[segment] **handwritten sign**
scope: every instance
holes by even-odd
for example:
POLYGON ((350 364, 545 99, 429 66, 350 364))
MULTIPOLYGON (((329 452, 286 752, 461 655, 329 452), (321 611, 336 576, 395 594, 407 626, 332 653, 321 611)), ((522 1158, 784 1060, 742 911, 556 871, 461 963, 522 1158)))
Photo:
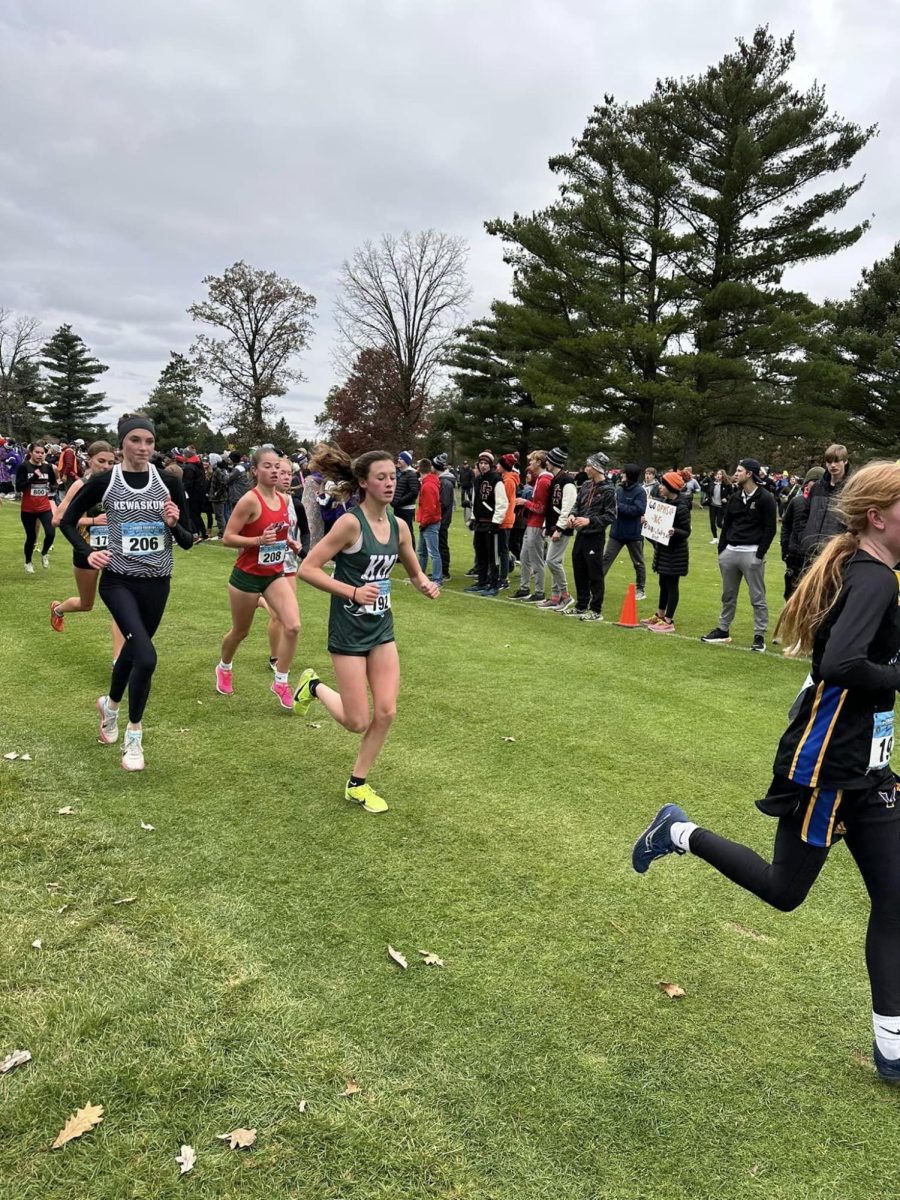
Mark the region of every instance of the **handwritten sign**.
POLYGON ((662 545, 668 545, 671 537, 676 509, 674 505, 660 501, 652 497, 648 497, 646 513, 646 522, 643 528, 643 535, 649 539, 662 545))

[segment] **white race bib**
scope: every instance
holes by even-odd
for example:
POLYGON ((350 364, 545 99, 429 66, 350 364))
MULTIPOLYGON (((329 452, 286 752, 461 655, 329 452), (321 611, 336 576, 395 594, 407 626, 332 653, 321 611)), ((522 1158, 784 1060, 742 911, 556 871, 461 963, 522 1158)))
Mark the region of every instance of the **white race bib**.
POLYGON ((165 524, 161 521, 137 521, 135 522, 123 522, 121 529, 122 533, 122 554, 128 557, 140 557, 162 552, 165 548, 165 524))
POLYGON ((49 488, 47 484, 37 484, 31 486, 30 493, 33 498, 46 498, 49 493, 49 488))
POLYGON ((258 565, 263 566, 276 566, 282 564, 285 560, 287 548, 287 541, 277 541, 272 543, 260 545, 258 552, 258 565))
POLYGON ((101 550, 106 550, 108 547, 108 526, 105 525, 89 526, 89 543, 92 549, 101 550))
POLYGON ((888 767, 893 747, 894 717, 893 710, 874 714, 873 721, 873 732, 870 750, 869 770, 888 767))
POLYGON ((379 595, 372 604, 364 605, 362 610, 366 613, 373 615, 382 615, 391 610, 391 579, 383 579, 376 582, 379 588, 379 595))

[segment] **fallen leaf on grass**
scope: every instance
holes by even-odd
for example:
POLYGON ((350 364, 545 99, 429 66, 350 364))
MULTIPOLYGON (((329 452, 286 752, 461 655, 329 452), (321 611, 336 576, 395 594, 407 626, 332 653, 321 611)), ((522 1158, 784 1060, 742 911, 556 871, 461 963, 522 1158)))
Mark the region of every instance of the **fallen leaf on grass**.
POLYGON ((151 824, 147 823, 142 820, 140 824, 142 830, 149 831, 154 831, 155 827, 151 824))
POLYGON ((516 738, 512 736, 502 736, 502 740, 507 743, 514 743, 516 740, 516 738))
POLYGON ((19 758, 18 752, 10 752, 3 755, 4 760, 12 761, 19 758))
POLYGON ((758 932, 737 922, 725 922, 725 928, 733 932, 741 934, 756 941, 763 942, 769 942, 772 940, 769 936, 758 932))
POLYGON ((308 722, 307 727, 315 729, 321 729, 322 726, 320 722, 308 722))
POLYGON ((75 811, 73 807, 69 805, 58 809, 58 815, 75 815, 75 811))
POLYGON ((58 915, 62 915, 66 911, 67 911, 70 906, 68 903, 65 903, 56 910, 58 915))
POLYGON ((20 755, 20 761, 32 761, 32 756, 28 753, 20 755))
POLYGON ((41 939, 35 939, 31 944, 32 948, 39 950, 42 949, 42 943, 41 939))
POLYGON ((754 1165, 749 1168, 748 1172, 749 1176, 754 1178, 757 1176, 759 1169, 759 1165, 754 1165))
POLYGON ((228 1133, 221 1135, 217 1135, 218 1140, 227 1141, 232 1149, 249 1148, 256 1142, 256 1129, 236 1128, 228 1133))
POLYGON ((623 934, 627 932, 625 928, 620 924, 614 920, 610 920, 610 924, 614 929, 623 934))
POLYGON ((196 1162, 196 1153, 193 1147, 185 1144, 181 1146, 181 1151, 179 1155, 175 1157, 175 1161, 180 1164, 180 1172, 182 1175, 192 1170, 196 1162))
POLYGON ((48 893, 57 893, 60 889, 60 883, 47 883, 45 886, 48 893))
POLYGON ((354 1078, 348 1078, 346 1081, 346 1086, 344 1091, 338 1095, 342 1097, 351 1097, 361 1091, 360 1087, 354 1078))
POLYGON ((298 1102, 298 1110, 301 1114, 305 1114, 308 1110, 308 1104, 305 1099, 298 1102))
POLYGON ((19 1066, 23 1065, 32 1060, 31 1052, 27 1050, 15 1050, 6 1057, 0 1065, 0 1074, 5 1074, 19 1066))
POLYGON ((179 734, 185 734, 189 732, 189 728, 179 728, 178 731, 179 734))
POLYGON ((102 1121, 104 1112, 103 1106, 95 1106, 89 1103, 70 1117, 52 1145, 50 1149, 56 1149, 89 1131, 102 1121))
POLYGON ((683 998, 687 993, 678 985, 674 983, 660 982, 658 986, 670 999, 683 998))
POLYGON ((133 902, 138 898, 135 896, 128 896, 112 901, 113 905, 121 905, 128 904, 133 902))
POLYGON ((431 951, 419 950, 418 952, 423 958, 423 965, 440 967, 444 967, 444 961, 431 951))
POLYGON ((387 950, 389 958, 406 971, 408 967, 408 963, 405 957, 401 953, 396 950, 389 944, 387 950))

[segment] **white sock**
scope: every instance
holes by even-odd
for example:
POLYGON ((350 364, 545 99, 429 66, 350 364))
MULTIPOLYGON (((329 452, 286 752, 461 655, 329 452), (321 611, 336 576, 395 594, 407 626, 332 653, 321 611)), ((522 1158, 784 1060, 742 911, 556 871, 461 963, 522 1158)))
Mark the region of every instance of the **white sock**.
POLYGON ((676 849, 686 852, 690 852, 689 839, 691 834, 698 826, 692 822, 673 822, 670 828, 670 835, 672 842, 676 849))
POLYGON ((104 706, 107 712, 111 714, 115 714, 118 713, 119 707, 119 703, 113 702, 107 697, 104 701, 104 706))
POLYGON ((873 1025, 875 1040, 879 1050, 885 1058, 893 1060, 900 1059, 900 1016, 884 1016, 873 1012, 873 1025))
POLYGON ((219 668, 227 671, 231 671, 233 667, 233 662, 225 663, 220 660, 219 664, 219 668))
POLYGON ((275 673, 275 682, 278 684, 286 684, 288 681, 289 672, 281 673, 277 671, 275 673))

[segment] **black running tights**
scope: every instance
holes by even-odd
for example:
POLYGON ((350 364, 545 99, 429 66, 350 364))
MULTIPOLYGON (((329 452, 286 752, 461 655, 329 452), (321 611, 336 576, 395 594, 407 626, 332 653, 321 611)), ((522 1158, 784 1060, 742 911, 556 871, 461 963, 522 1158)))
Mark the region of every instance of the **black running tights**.
POLYGON ((119 702, 128 688, 129 722, 141 723, 158 657, 152 639, 158 628, 166 606, 170 585, 170 578, 140 578, 114 574, 104 571, 101 575, 98 593, 124 636, 124 646, 113 668, 109 694, 111 700, 119 702))
MULTIPOLYGON (((866 960, 871 986, 873 1010, 881 1015, 900 1016, 900 824, 900 820, 887 823, 856 823, 845 839, 865 883, 871 904, 866 940, 866 960)), ((707 861, 726 877, 781 911, 787 912, 799 907, 809 892, 829 855, 829 849, 812 846, 802 841, 794 818, 781 818, 776 832, 773 860, 770 864, 748 848, 704 829, 696 829, 690 836, 690 852, 707 861)))
POLYGON ((56 531, 52 524, 52 513, 48 510, 43 512, 21 512, 20 517, 25 530, 24 557, 26 563, 31 563, 37 539, 37 528, 39 521, 43 528, 44 540, 42 551, 42 555, 47 555, 55 539, 56 531))

